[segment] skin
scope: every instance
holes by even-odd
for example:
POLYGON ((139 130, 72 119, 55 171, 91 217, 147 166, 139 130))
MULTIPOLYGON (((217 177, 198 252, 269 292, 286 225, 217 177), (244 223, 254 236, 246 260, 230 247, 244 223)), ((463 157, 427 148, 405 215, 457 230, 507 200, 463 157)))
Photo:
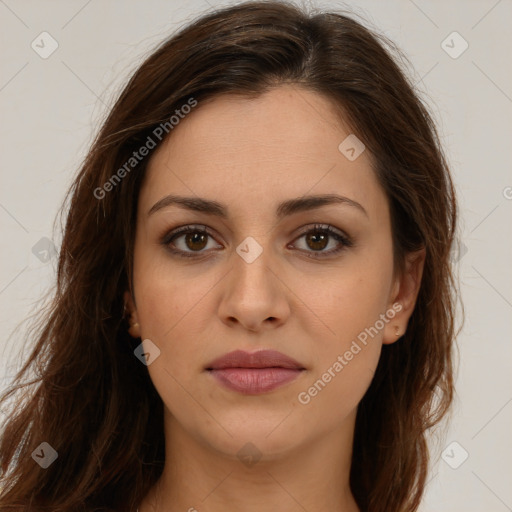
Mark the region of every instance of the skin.
POLYGON ((331 102, 319 94, 291 85, 282 85, 254 99, 230 95, 203 102, 177 126, 152 157, 140 192, 135 244, 133 290, 124 294, 132 323, 130 335, 151 340, 162 352, 147 368, 165 407, 166 464, 162 477, 139 506, 140 512, 197 510, 207 512, 279 510, 284 512, 359 511, 348 485, 356 409, 371 382, 384 343, 394 343, 405 330, 418 294, 425 253, 408 254, 404 273, 394 273, 389 203, 373 172, 369 150, 351 162, 337 148, 352 131, 335 116, 331 102), (224 388, 204 369, 214 359, 235 349, 250 351, 273 348, 295 359, 306 368, 296 380, 263 395, 247 396, 224 388), (365 328, 372 326, 395 303, 403 307, 307 405, 300 402, 297 397, 319 379, 365 328), (281 201, 316 194, 339 194, 359 203, 365 211, 349 204, 332 204, 277 219, 276 208, 281 201), (153 205, 169 194, 199 197, 220 202, 228 209, 227 219, 170 205, 148 214, 153 205), (184 235, 174 240, 174 248, 194 254, 190 259, 173 255, 161 242, 163 235, 187 224, 206 226, 212 236, 188 243, 184 235), (317 223, 345 233, 354 242, 336 254, 325 254, 340 245, 332 235, 322 244, 303 235, 317 223), (263 252, 249 264, 235 250, 248 237, 254 237, 263 252), (250 466, 241 462, 236 453, 249 442, 262 458, 250 466))

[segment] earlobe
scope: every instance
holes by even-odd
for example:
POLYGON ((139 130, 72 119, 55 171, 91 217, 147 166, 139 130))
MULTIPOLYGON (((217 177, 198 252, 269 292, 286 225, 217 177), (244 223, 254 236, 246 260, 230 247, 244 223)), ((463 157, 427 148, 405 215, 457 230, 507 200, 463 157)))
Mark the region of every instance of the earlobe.
POLYGON ((404 318, 403 314, 404 308, 401 302, 397 301, 386 311, 385 316, 388 320, 384 328, 382 343, 385 344, 390 344, 399 340, 405 333, 408 318, 404 318))
POLYGON ((403 272, 395 281, 390 298, 390 303, 394 312, 384 330, 383 343, 390 344, 398 340, 405 334, 408 322, 414 309, 421 285, 426 253, 426 249, 407 254, 403 272))
POLYGON ((132 337, 137 338, 141 338, 140 325, 138 319, 137 313, 133 299, 133 298, 130 292, 126 291, 124 294, 124 308, 125 316, 129 324, 128 332, 132 337))

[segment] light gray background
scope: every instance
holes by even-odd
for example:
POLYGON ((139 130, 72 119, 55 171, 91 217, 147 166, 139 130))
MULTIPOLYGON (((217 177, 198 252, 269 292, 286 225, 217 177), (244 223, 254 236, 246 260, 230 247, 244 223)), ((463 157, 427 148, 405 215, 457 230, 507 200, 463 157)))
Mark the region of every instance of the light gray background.
MULTIPOLYGON (((416 0, 364 1, 343 3, 334 1, 314 2, 315 7, 348 8, 363 16, 401 47, 414 65, 415 78, 438 122, 457 186, 461 209, 461 251, 457 256, 466 311, 466 324, 459 338, 460 364, 457 381, 457 400, 445 439, 433 453, 433 471, 421 512, 501 512, 512 510, 511 420, 512 416, 512 347, 510 340, 512 289, 510 221, 512 205, 511 145, 512 139, 511 0, 435 1, 416 0), (447 54, 441 44, 453 31, 457 31, 470 46, 456 60, 447 54), (449 466, 461 461, 465 450, 470 455, 456 470, 449 466)), ((6 385, 18 363, 23 330, 13 331, 35 308, 38 300, 54 281, 56 257, 44 264, 44 251, 35 256, 31 250, 43 236, 53 240, 59 248, 60 235, 52 229, 57 210, 103 116, 126 79, 152 47, 196 15, 227 3, 197 0, 184 3, 169 0, 133 1, 68 0, 52 1, 0 0, 1 76, 0 80, 1 136, 0 221, 1 225, 0 318, 3 336, 0 348, 2 387, 6 385), (30 46, 44 30, 50 33, 60 46, 49 58, 43 60, 30 46)), ((461 49, 461 41, 450 37, 445 44, 461 49)))

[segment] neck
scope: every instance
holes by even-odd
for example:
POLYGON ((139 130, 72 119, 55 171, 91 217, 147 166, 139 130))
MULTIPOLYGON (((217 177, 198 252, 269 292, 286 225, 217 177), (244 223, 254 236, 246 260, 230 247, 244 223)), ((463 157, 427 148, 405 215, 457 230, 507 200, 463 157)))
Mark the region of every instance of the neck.
POLYGON ((359 512, 349 486, 349 480, 355 413, 338 432, 319 432, 317 437, 283 453, 272 452, 268 439, 249 443, 240 441, 230 455, 192 438, 166 410, 165 422, 166 440, 166 463, 160 479, 139 507, 139 512, 197 512, 224 512, 228 510, 243 510, 247 512, 259 512, 263 510, 279 510, 283 512, 318 512, 328 510, 335 512, 359 512), (262 451, 257 446, 266 446, 262 451))

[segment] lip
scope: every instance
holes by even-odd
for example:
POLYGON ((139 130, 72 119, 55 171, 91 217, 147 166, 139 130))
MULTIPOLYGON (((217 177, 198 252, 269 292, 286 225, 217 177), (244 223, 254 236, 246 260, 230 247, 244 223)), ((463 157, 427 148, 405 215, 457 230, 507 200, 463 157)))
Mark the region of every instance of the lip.
POLYGON ((228 389, 244 394, 260 394, 274 390, 299 377, 305 369, 302 365, 293 359, 279 352, 272 350, 263 350, 251 353, 240 350, 236 350, 220 357, 211 362, 205 369, 220 383, 228 389))

